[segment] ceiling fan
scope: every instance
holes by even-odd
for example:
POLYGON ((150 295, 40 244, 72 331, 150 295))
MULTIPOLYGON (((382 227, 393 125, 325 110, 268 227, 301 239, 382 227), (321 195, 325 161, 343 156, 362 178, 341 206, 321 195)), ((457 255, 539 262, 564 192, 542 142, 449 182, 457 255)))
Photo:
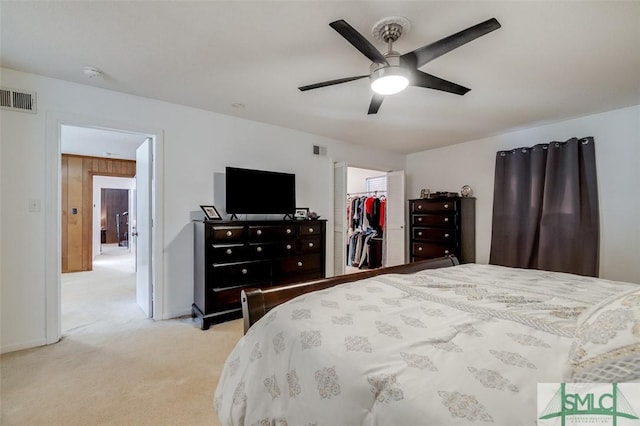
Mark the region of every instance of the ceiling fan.
POLYGON ((444 54, 501 27, 500 23, 494 18, 485 21, 415 50, 401 55, 393 50, 393 42, 397 41, 410 27, 409 21, 402 17, 389 17, 378 22, 373 28, 372 32, 375 37, 387 43, 388 51, 382 54, 362 35, 344 20, 338 20, 328 24, 364 55, 372 61, 369 74, 355 76, 326 81, 300 87, 299 91, 304 91, 349 82, 367 77, 371 78, 371 86, 374 93, 369 107, 368 114, 376 114, 384 100, 384 96, 398 93, 403 90, 409 85, 433 89, 460 95, 467 93, 470 89, 418 70, 422 66, 444 54))

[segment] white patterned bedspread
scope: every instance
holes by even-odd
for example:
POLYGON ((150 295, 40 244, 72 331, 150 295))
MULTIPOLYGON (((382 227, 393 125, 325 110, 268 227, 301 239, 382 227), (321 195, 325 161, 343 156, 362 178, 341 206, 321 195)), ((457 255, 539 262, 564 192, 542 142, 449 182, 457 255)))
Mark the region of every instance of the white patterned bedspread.
POLYGON ((585 309, 610 296, 629 289, 631 284, 550 272, 468 264, 407 275, 384 275, 304 295, 276 308, 255 324, 237 345, 226 362, 214 399, 214 406, 223 425, 337 426, 342 425, 466 425, 486 422, 505 426, 536 424, 536 387, 538 382, 562 382, 568 371, 567 360, 578 316, 585 309))

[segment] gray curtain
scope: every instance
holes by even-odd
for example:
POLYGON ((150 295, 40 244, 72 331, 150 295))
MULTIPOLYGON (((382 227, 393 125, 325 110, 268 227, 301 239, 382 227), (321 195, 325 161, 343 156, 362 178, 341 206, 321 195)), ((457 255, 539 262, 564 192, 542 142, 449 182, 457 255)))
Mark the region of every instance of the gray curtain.
POLYGON ((588 137, 583 139, 573 138, 565 142, 554 142, 506 151, 498 151, 496 158, 490 264, 572 273, 589 276, 597 276, 599 267, 599 217, 594 138, 588 137))

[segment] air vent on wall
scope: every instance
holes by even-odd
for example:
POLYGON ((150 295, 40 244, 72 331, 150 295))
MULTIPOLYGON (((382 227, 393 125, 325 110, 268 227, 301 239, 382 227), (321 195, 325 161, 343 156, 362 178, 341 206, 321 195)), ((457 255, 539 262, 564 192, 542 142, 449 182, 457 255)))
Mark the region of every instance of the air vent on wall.
POLYGON ((320 156, 326 156, 327 154, 327 148, 323 146, 315 145, 313 145, 313 155, 320 156))
POLYGON ((35 113, 37 112, 36 105, 36 93, 23 90, 10 89, 2 87, 0 90, 0 108, 7 110, 35 113))

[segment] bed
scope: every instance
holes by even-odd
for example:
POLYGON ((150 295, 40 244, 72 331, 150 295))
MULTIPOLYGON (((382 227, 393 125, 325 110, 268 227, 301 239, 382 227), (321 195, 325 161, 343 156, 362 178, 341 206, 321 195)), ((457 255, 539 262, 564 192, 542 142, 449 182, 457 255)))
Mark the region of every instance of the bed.
POLYGON ((222 425, 464 425, 486 423, 501 425, 537 424, 536 388, 538 383, 579 382, 624 382, 640 380, 640 285, 558 273, 473 264, 441 267, 458 263, 454 260, 441 259, 410 270, 399 268, 359 276, 357 281, 340 283, 341 278, 282 288, 283 296, 274 296, 278 290, 258 291, 259 307, 245 306, 245 313, 258 312, 259 320, 245 320, 249 329, 228 357, 214 396, 214 406, 222 425), (289 301, 271 308, 270 302, 280 299, 289 301))

